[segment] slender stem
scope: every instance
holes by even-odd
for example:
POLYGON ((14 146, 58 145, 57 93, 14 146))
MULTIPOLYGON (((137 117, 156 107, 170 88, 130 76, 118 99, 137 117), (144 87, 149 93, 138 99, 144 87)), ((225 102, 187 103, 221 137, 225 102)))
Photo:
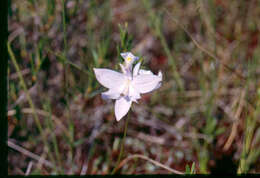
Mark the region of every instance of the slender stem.
MULTIPOLYGON (((32 110, 33 116, 37 127, 43 140, 44 144, 47 148, 48 152, 48 154, 52 162, 55 163, 54 158, 50 151, 49 145, 47 141, 47 139, 43 131, 43 129, 42 127, 34 106, 34 104, 32 100, 26 85, 20 69, 10 45, 10 42, 8 42, 7 46, 10 57, 13 63, 18 74, 19 78, 21 82, 21 84, 26 94, 27 98, 27 99, 32 110)), ((54 168, 56 172, 57 170, 57 168, 54 164, 54 168)))
POLYGON ((157 33, 158 36, 164 49, 167 56, 170 59, 169 62, 173 72, 173 75, 179 88, 182 93, 184 90, 183 82, 179 73, 178 72, 177 67, 175 61, 175 60, 172 55, 168 46, 166 40, 161 31, 162 30, 158 30, 157 33))
POLYGON ((63 64, 64 72, 64 91, 65 95, 66 107, 68 111, 68 117, 70 138, 69 143, 70 141, 70 145, 69 150, 70 148, 69 157, 69 158, 72 162, 73 156, 73 147, 72 145, 74 141, 74 127, 73 123, 71 119, 70 108, 68 104, 69 101, 68 90, 67 90, 69 86, 68 79, 68 71, 67 54, 68 48, 66 34, 67 36, 66 25, 66 10, 65 12, 66 4, 66 0, 62 0, 62 15, 63 27, 63 31, 64 49, 64 59, 65 59, 63 64))
POLYGON ((130 112, 129 110, 128 116, 126 120, 124 132, 124 134, 121 144, 120 152, 116 165, 113 170, 111 174, 113 174, 117 171, 117 167, 119 166, 120 161, 123 154, 124 148, 125 139, 128 125, 128 122, 130 118, 130 112))
POLYGON ((60 173, 64 174, 64 169, 63 169, 61 160, 60 153, 57 141, 56 135, 54 133, 53 135, 54 131, 54 127, 53 124, 52 113, 50 105, 50 103, 48 102, 46 110, 48 111, 48 125, 51 131, 52 131, 52 140, 54 147, 56 157, 60 168, 61 168, 61 172, 60 173))
POLYGON ((63 22, 63 33, 64 35, 63 34, 64 43, 65 53, 67 53, 67 46, 66 31, 66 19, 65 8, 65 4, 64 0, 62 0, 62 7, 63 5, 62 12, 62 16, 63 20, 62 18, 63 22))

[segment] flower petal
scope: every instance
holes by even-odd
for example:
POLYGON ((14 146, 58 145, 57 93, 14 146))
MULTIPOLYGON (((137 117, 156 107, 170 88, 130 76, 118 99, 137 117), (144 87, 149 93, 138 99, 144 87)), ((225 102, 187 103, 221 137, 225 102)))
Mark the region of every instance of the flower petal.
POLYGON ((120 54, 124 59, 125 61, 130 62, 132 61, 133 62, 139 59, 139 57, 135 56, 130 52, 123 52, 125 53, 120 53, 120 54))
POLYGON ((129 77, 133 76, 132 75, 131 70, 132 66, 131 65, 129 66, 125 66, 121 64, 119 64, 123 73, 124 74, 129 77))
MULTIPOLYGON (((161 79, 159 80, 162 80, 162 72, 160 70, 157 76, 161 79)), ((159 82, 157 86, 154 88, 157 89, 162 86, 160 85, 163 83, 159 82)))
POLYGON ((120 63, 121 64, 119 64, 123 73, 126 74, 127 72, 125 66, 120 63))
POLYGON ((125 60, 126 58, 129 54, 131 52, 123 52, 125 53, 120 53, 121 57, 122 56, 125 60))
POLYGON ((99 83, 103 85, 104 87, 109 88, 123 88, 124 85, 126 81, 126 76, 124 74, 111 70, 108 69, 94 68, 94 71, 97 79, 99 83))
POLYGON ((121 97, 120 99, 116 100, 115 105, 115 112, 116 120, 118 121, 123 117, 126 115, 129 110, 131 106, 132 102, 131 100, 127 100, 126 97, 121 97))
POLYGON ((130 84, 129 87, 129 95, 128 93, 130 100, 131 100, 137 103, 137 99, 140 99, 141 97, 139 92, 136 88, 135 89, 133 84, 132 84, 130 84))
POLYGON ((133 70, 133 76, 134 76, 138 74, 141 63, 142 62, 138 62, 135 66, 133 70))
POLYGON ((160 77, 161 81, 162 79, 162 73, 163 72, 159 71, 157 76, 160 77))
POLYGON ((152 91, 160 87, 160 82, 162 81, 162 77, 160 76, 155 75, 151 74, 140 74, 136 76, 135 76, 132 83, 134 87, 135 88, 141 93, 147 93, 152 91))
POLYGON ((149 70, 140 69, 139 72, 139 74, 154 74, 149 70))
POLYGON ((102 98, 106 100, 107 99, 117 99, 121 96, 120 95, 121 92, 115 89, 109 89, 108 91, 101 93, 102 98))

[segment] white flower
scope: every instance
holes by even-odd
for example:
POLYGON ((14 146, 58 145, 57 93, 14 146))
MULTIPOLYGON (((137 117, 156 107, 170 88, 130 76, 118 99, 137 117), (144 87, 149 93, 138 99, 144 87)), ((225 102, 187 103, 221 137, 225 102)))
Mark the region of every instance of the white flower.
POLYGON ((141 62, 137 63, 132 72, 132 65, 135 60, 139 59, 131 54, 133 53, 127 52, 129 53, 120 53, 125 60, 125 65, 120 64, 121 69, 122 73, 117 72, 109 69, 93 68, 97 79, 100 84, 109 89, 108 91, 102 93, 102 99, 116 99, 115 106, 115 112, 116 120, 118 121, 127 114, 130 108, 133 101, 137 103, 137 100, 141 98, 140 94, 147 93, 152 91, 160 87, 162 79, 162 73, 160 72, 155 76, 151 71, 145 70, 140 69, 141 62))

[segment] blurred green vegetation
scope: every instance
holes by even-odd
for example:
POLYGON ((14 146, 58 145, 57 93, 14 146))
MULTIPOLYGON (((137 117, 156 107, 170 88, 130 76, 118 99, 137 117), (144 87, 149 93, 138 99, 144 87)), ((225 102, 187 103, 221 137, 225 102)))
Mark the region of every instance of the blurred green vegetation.
POLYGON ((117 173, 126 174, 165 174, 174 173, 172 169, 188 174, 201 173, 260 173, 260 52, 260 0, 242 1, 206 0, 195 1, 171 0, 160 1, 150 0, 135 1, 104 0, 88 1, 78 0, 9 0, 8 27, 9 31, 8 44, 9 59, 8 72, 8 170, 9 175, 20 174, 110 174, 115 167, 120 151, 120 140, 124 133, 125 118, 119 122, 115 120, 112 101, 102 101, 100 94, 104 90, 94 77, 93 68, 107 68, 119 70, 119 63, 124 62, 119 53, 130 51, 141 58, 144 67, 157 73, 160 69, 163 73, 163 82, 161 88, 152 93, 143 95, 139 103, 133 105, 125 140, 124 151, 117 173))

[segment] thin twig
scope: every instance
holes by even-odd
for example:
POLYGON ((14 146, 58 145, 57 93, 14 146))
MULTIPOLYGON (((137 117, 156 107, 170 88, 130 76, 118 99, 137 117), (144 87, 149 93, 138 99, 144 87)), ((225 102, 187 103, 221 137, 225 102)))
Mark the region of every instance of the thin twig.
POLYGON ((119 165, 116 170, 120 169, 121 167, 129 161, 136 158, 140 158, 150 162, 156 165, 157 166, 167 170, 172 173, 176 174, 180 174, 180 175, 184 174, 184 173, 177 170, 171 168, 162 164, 161 163, 151 159, 147 157, 140 154, 135 154, 133 155, 132 155, 124 159, 119 165))
POLYGON ((12 31, 12 32, 8 37, 8 42, 10 43, 18 36, 23 33, 24 33, 24 29, 22 27, 18 27, 18 29, 16 26, 16 30, 12 31))
POLYGON ((33 166, 33 161, 30 161, 25 174, 27 176, 30 174, 32 166, 33 166))
MULTIPOLYGON (((16 72, 17 73, 10 74, 10 75, 9 79, 14 80, 18 78, 19 78, 19 74, 16 72)), ((26 75, 30 73, 30 69, 25 69, 21 71, 22 76, 23 75, 26 75)))
POLYGON ((239 122, 239 117, 242 111, 243 105, 244 107, 244 99, 246 92, 247 91, 243 90, 241 95, 240 98, 239 105, 237 110, 234 116, 235 120, 235 122, 233 122, 232 129, 228 139, 224 146, 224 151, 228 150, 233 142, 237 134, 237 128, 239 123, 238 120, 239 122))
POLYGON ((227 65, 225 64, 213 54, 201 46, 193 37, 187 29, 174 18, 171 15, 167 9, 164 9, 166 13, 167 13, 169 18, 172 20, 183 29, 186 34, 190 37, 193 42, 198 48, 209 56, 214 59, 226 68, 232 72, 241 79, 245 81, 246 79, 242 75, 238 73, 233 69, 227 65))
MULTIPOLYGON (((60 121, 58 117, 52 114, 51 117, 53 119, 57 126, 60 126, 61 128, 67 136, 68 138, 69 136, 67 132, 67 130, 63 123, 60 121)), ((35 109, 35 112, 39 115, 46 117, 49 117, 50 115, 50 113, 43 110, 37 109, 35 109)), ((20 111, 23 113, 28 114, 33 114, 34 111, 30 108, 24 108, 20 111)), ((16 110, 9 110, 7 114, 9 115, 7 116, 12 116, 16 114, 16 110)))
POLYGON ((36 160, 41 163, 51 168, 54 168, 55 167, 51 162, 44 159, 41 159, 41 157, 25 149, 24 148, 13 143, 9 140, 7 142, 9 147, 29 157, 35 160, 36 160))
MULTIPOLYGON (((27 96, 26 92, 23 92, 15 102, 16 103, 12 104, 9 108, 8 106, 9 109, 13 108, 24 101, 26 98, 26 94, 27 96)), ((36 91, 37 87, 37 83, 35 84, 30 88, 29 87, 28 92, 30 95, 34 95, 36 91)))

